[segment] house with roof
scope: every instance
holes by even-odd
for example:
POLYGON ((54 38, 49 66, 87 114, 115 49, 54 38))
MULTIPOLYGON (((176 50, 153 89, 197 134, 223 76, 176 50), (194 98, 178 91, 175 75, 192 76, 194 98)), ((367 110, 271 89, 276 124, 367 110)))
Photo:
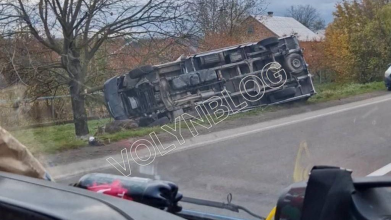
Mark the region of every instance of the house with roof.
POLYGON ((321 39, 324 39, 325 37, 325 31, 327 30, 323 29, 321 30, 319 30, 316 32, 321 39))
POLYGON ((284 37, 294 35, 302 42, 313 41, 320 41, 321 37, 295 19, 291 17, 286 17, 274 16, 272 12, 268 12, 268 15, 254 16, 249 16, 244 22, 244 31, 247 38, 255 40, 261 40, 270 37, 284 37))

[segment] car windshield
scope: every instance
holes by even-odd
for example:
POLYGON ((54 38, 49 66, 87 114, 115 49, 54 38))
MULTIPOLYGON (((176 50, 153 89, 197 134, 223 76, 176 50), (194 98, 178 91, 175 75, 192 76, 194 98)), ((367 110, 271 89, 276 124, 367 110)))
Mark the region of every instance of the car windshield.
MULTIPOLYGON (((113 192, 113 188, 123 189, 127 186, 115 180, 130 181, 129 185, 156 184, 169 181, 176 185, 183 197, 180 203, 184 210, 255 220, 259 216, 266 217, 275 206, 283 190, 292 184, 307 181, 312 167, 319 165, 335 166, 353 170, 352 177, 387 176, 391 170, 389 151, 391 136, 391 122, 388 112, 390 106, 391 76, 391 6, 389 1, 371 0, 343 1, 298 0, 290 1, 240 0, 156 0, 150 1, 72 0, 40 0, 22 1, 0 0, 0 127, 0 144, 0 170, 52 181, 64 185, 74 184, 88 190, 139 202, 129 190, 113 192), (236 212, 238 207, 231 204, 243 206, 252 213, 236 212), (80 181, 81 176, 92 173, 104 174, 104 176, 88 176, 80 181)), ((172 207, 157 207, 174 212, 172 207)), ((177 189, 168 184, 175 193, 176 199, 177 189)))

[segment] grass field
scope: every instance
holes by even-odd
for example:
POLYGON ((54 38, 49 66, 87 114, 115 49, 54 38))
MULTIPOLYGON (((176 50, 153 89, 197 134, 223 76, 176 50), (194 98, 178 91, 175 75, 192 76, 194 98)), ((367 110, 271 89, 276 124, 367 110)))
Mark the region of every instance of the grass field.
POLYGON ((309 101, 311 103, 323 102, 332 100, 336 100, 347 97, 362 94, 386 89, 384 83, 385 82, 371 82, 373 83, 361 84, 357 84, 353 83, 347 84, 337 84, 333 83, 323 84, 315 84, 315 87, 318 94, 310 98, 309 101))
MULTIPOLYGON (((87 145, 85 140, 76 139, 74 133, 74 124, 67 124, 63 125, 12 131, 11 133, 20 141, 26 145, 33 153, 52 153, 64 150, 80 147, 87 145)), ((386 89, 383 82, 373 82, 375 83, 361 84, 323 84, 315 85, 318 94, 310 98, 308 104, 336 100, 347 97, 386 89)), ((161 130, 157 127, 153 128, 141 128, 134 130, 129 130, 123 131, 113 134, 106 134, 98 138, 113 142, 131 137, 135 137, 147 135, 151 132, 161 130)), ((267 108, 261 108, 251 111, 234 115, 229 118, 231 120, 245 116, 262 114, 266 111, 273 111, 278 109, 280 107, 269 107, 267 108)), ((96 132, 97 128, 106 124, 111 119, 103 119, 101 120, 93 120, 88 122, 89 128, 92 135, 96 132)))
MULTIPOLYGON (((45 153, 52 153, 61 150, 74 148, 86 145, 86 141, 75 138, 74 129, 74 124, 63 124, 65 125, 60 125, 38 128, 34 128, 22 130, 16 130, 11 132, 18 140, 24 144, 34 153, 42 152, 45 153)), ((89 128, 91 133, 95 132, 99 125, 103 125, 109 121, 109 119, 105 119, 101 120, 93 120, 88 122, 89 128)))

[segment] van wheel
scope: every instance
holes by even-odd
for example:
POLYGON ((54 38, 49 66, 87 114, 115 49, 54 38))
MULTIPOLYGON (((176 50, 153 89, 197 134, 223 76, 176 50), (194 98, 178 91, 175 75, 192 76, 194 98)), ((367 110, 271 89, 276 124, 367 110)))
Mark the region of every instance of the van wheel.
POLYGON ((391 87, 387 87, 387 91, 391 91, 391 87))
POLYGON ((302 56, 301 55, 296 53, 292 53, 292 54, 287 55, 285 59, 286 68, 291 72, 294 74, 298 74, 305 70, 305 63, 302 56))

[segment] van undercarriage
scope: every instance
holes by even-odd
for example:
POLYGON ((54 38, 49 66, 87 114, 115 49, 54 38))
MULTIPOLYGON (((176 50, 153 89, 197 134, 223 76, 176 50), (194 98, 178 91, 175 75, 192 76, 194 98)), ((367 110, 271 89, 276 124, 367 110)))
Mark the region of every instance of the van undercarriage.
POLYGON ((151 124, 155 121, 164 118, 171 122, 177 117, 185 113, 192 115, 206 115, 220 111, 232 113, 262 106, 271 105, 300 100, 305 100, 315 94, 311 75, 308 70, 308 66, 303 57, 303 51, 300 47, 296 36, 281 38, 268 38, 259 42, 233 46, 185 57, 181 57, 176 61, 153 66, 143 66, 132 70, 126 74, 112 78, 105 82, 104 91, 106 104, 111 116, 117 120, 136 119, 148 119, 146 124, 151 124))

